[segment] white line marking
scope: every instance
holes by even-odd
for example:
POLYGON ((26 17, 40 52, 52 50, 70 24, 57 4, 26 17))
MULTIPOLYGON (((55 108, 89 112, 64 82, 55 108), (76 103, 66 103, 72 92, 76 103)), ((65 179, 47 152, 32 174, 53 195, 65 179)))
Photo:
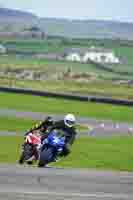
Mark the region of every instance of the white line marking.
MULTIPOLYGON (((120 193, 122 194, 115 193, 117 194, 109 193, 89 193, 91 194, 87 193, 64 193, 49 191, 36 192, 34 191, 35 192, 29 191, 14 191, 16 192, 12 191, 9 191, 9 193, 23 194, 36 195, 46 195, 57 196, 72 197, 86 197, 101 198, 108 198, 123 199, 125 200, 132 197, 133 199, 133 194, 125 194, 123 193, 124 194, 120 193)), ((0 191, 0 193, 3 193, 3 191, 0 191)), ((8 193, 8 191, 5 192, 8 193)))

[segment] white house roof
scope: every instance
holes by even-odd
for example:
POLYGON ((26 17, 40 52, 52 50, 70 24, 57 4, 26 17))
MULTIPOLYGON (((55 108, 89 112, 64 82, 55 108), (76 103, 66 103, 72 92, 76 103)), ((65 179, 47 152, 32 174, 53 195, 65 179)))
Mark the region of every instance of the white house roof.
POLYGON ((4 47, 1 43, 0 46, 0 53, 5 53, 6 51, 6 47, 4 47))
POLYGON ((5 49, 5 48, 1 43, 0 45, 0 49, 5 49))
POLYGON ((68 55, 68 54, 77 53, 80 55, 84 55, 84 52, 85 54, 88 50, 88 48, 83 48, 85 49, 81 48, 66 48, 64 52, 64 53, 68 55))

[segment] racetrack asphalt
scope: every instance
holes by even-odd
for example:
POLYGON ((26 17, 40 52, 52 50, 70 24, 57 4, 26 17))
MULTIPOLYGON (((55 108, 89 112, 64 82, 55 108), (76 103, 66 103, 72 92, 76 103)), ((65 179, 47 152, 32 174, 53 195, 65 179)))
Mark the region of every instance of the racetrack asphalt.
MULTIPOLYGON (((77 119, 77 123, 82 124, 84 124, 87 128, 88 126, 88 131, 82 132, 83 135, 96 136, 101 136, 120 135, 133 135, 133 124, 126 123, 114 122, 110 120, 98 120, 85 117, 76 117, 77 119)), ((0 116, 9 117, 14 117, 24 119, 42 120, 48 115, 50 115, 46 113, 34 112, 19 111, 12 109, 0 109, 0 116)), ((55 120, 63 119, 64 115, 51 114, 55 120)), ((0 132, 0 135, 3 135, 3 133, 10 135, 16 134, 17 133, 4 132, 0 132)))
POLYGON ((133 173, 126 172, 108 171, 104 171, 73 169, 51 168, 42 168, 42 169, 34 167, 11 165, 9 166, 4 164, 0 166, 0 199, 5 200, 44 200, 48 199, 53 200, 133 200, 133 173))

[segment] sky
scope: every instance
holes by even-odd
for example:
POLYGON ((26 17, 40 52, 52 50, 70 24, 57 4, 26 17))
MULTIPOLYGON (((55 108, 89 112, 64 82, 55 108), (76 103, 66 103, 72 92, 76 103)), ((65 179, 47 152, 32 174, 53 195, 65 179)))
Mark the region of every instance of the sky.
POLYGON ((50 18, 53 17, 59 18, 78 19, 86 19, 109 20, 133 22, 133 0, 0 0, 0 7, 12 8, 21 10, 25 11, 29 11, 35 14, 40 17, 46 17, 50 18))

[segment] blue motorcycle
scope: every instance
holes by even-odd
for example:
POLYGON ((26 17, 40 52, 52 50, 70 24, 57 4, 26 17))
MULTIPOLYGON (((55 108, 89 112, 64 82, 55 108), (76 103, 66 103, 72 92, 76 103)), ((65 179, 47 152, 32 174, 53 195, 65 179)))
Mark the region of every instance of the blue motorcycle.
POLYGON ((58 132, 55 130, 53 130, 43 142, 40 153, 40 159, 39 157, 38 167, 43 167, 49 163, 54 161, 57 156, 61 153, 65 144, 65 136, 59 136, 58 132))

